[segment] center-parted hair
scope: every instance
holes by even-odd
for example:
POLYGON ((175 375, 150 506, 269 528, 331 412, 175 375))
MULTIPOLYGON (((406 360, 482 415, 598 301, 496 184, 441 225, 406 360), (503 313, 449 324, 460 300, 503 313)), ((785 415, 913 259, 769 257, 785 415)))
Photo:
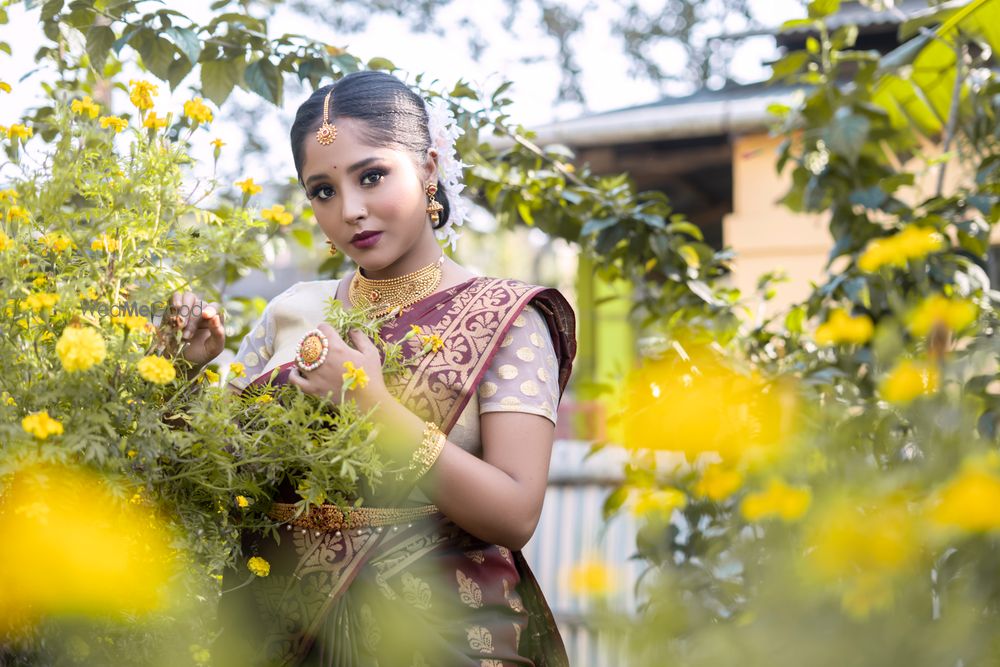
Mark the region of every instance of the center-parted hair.
MULTIPOLYGON (((431 144, 428 128, 428 118, 423 99, 396 77, 383 72, 365 71, 349 74, 333 84, 319 88, 299 107, 290 131, 291 146, 298 179, 301 185, 306 141, 315 140, 316 131, 322 123, 324 100, 328 91, 333 90, 329 112, 331 123, 336 124, 336 119, 351 118, 363 122, 363 139, 370 145, 411 152, 418 164, 423 161, 431 144)), ((439 180, 436 198, 443 206, 437 228, 443 227, 449 221, 450 205, 443 185, 439 180)))

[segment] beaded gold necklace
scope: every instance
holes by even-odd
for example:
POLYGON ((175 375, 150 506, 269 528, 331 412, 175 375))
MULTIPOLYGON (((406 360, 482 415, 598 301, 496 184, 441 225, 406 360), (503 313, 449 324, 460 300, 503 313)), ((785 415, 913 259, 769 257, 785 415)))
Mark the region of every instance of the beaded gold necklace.
POLYGON ((445 257, 443 253, 439 260, 416 271, 398 277, 387 279, 371 279, 363 276, 359 268, 354 274, 349 286, 350 300, 355 307, 372 307, 374 316, 378 317, 397 309, 402 309, 432 294, 441 282, 442 276, 442 267, 445 257))

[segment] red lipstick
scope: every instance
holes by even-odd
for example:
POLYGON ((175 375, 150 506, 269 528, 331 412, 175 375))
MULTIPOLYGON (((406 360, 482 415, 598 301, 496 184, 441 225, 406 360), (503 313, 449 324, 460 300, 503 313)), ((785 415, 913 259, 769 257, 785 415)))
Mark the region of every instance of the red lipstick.
POLYGON ((353 236, 350 242, 355 247, 364 249, 372 247, 378 242, 383 232, 373 231, 363 231, 353 236))

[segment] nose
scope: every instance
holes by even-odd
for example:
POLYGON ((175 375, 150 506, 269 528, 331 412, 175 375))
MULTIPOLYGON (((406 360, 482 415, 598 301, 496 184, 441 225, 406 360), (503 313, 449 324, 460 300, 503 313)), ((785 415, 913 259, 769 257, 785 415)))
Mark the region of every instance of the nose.
POLYGON ((356 224, 367 217, 368 213, 365 204, 363 193, 359 192, 347 192, 342 195, 343 216, 345 221, 349 224, 356 224))

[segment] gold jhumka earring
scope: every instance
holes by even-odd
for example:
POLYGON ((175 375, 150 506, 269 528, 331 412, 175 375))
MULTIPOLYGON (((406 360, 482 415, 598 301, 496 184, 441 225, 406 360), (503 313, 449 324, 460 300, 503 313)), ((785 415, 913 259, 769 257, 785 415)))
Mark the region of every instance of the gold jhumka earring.
POLYGON ((327 94, 324 101, 323 122, 316 132, 316 139, 322 145, 329 145, 337 138, 337 129, 335 125, 329 123, 329 105, 332 94, 332 88, 327 94))
POLYGON ((444 208, 442 204, 436 200, 435 195, 437 191, 437 186, 433 183, 429 183, 426 187, 426 193, 428 197, 428 203, 426 210, 430 216, 433 224, 437 225, 440 217, 440 213, 444 208))

